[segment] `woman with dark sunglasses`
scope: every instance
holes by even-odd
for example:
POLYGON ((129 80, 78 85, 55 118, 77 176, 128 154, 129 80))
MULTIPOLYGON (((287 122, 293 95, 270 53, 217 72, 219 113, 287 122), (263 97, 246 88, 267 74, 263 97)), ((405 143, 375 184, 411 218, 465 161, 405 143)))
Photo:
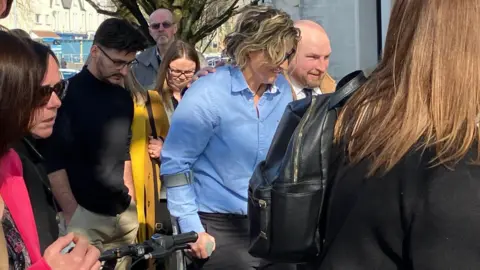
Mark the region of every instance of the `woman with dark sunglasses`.
MULTIPOLYGON (((55 211, 49 208, 54 197, 43 191, 50 189, 45 173, 40 168, 41 157, 33 146, 34 138, 44 138, 50 135, 55 119, 56 111, 61 104, 60 98, 64 95, 64 83, 60 81, 58 62, 51 50, 35 42, 21 39, 9 33, 0 31, 0 90, 0 125, 3 129, 0 133, 0 216, 5 237, 0 240, 5 240, 8 256, 9 269, 99 269, 101 265, 98 261, 99 251, 89 244, 87 239, 71 234, 58 238, 56 226, 55 211), (31 134, 24 138, 22 143, 14 144, 29 132, 31 134)), ((3 262, 7 258, 0 258, 3 262)))
POLYGON ((45 63, 38 72, 40 74, 45 74, 43 81, 38 89, 39 98, 38 105, 31 118, 30 133, 19 142, 14 145, 14 149, 21 158, 23 170, 23 175, 32 205, 42 252, 58 237, 59 233, 57 218, 57 210, 55 202, 50 186, 47 174, 43 166, 43 158, 37 149, 37 140, 48 138, 52 132, 58 108, 61 106, 61 99, 65 94, 66 81, 60 80, 60 76, 57 70, 59 65, 55 56, 49 48, 37 42, 30 42, 35 53, 39 57, 46 60, 45 63))

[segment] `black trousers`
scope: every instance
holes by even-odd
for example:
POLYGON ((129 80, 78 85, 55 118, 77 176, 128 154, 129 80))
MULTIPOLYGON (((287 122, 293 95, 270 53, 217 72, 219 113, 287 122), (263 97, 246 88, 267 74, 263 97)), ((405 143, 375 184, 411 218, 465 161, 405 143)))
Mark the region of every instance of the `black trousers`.
POLYGON ((268 261, 264 260, 262 260, 262 262, 260 264, 259 270, 307 270, 299 266, 294 264, 284 263, 272 263, 268 261))
POLYGON ((208 259, 204 260, 196 260, 188 269, 197 269, 240 270, 257 269, 260 263, 260 259, 252 256, 248 253, 249 241, 249 222, 247 216, 228 214, 199 213, 200 218, 206 232, 215 238, 216 245, 216 249, 208 259))

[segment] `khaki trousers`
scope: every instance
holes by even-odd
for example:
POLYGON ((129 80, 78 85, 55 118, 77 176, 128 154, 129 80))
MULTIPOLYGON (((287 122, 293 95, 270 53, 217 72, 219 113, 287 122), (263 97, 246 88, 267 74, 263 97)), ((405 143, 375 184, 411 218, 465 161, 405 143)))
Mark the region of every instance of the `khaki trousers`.
MULTIPOLYGON (((139 226, 136 207, 135 203, 131 203, 129 207, 122 213, 114 217, 112 216, 106 216, 89 211, 79 205, 73 215, 69 225, 60 228, 61 233, 67 233, 72 232, 83 235, 89 239, 91 244, 97 247, 102 252, 111 249, 116 248, 135 243, 139 226)), ((131 258, 125 257, 118 260, 115 269, 128 269, 131 263, 131 258)))

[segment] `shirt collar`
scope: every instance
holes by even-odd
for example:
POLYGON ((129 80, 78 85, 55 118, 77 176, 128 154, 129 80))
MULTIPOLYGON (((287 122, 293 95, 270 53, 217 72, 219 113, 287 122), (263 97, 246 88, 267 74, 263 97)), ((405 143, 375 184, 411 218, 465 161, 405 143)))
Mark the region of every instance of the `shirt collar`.
MULTIPOLYGON (((297 96, 302 92, 305 87, 298 86, 300 85, 296 83, 292 77, 291 80, 290 80, 295 93, 297 96)), ((312 89, 314 94, 318 95, 322 94, 320 87, 317 87, 312 89)))
MULTIPOLYGON (((248 85, 239 67, 230 66, 230 72, 232 76, 232 92, 241 92, 247 90, 251 91, 250 90, 248 85)), ((270 92, 268 93, 274 94, 281 91, 280 90, 275 84, 272 84, 265 92, 265 93, 270 92)))

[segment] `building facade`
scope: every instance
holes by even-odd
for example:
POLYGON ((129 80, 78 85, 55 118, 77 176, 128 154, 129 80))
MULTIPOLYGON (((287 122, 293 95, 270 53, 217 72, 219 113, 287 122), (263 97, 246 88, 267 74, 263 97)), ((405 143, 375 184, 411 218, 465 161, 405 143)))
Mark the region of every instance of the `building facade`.
POLYGON ((332 52, 330 63, 329 71, 336 80, 340 78, 354 70, 360 69, 367 70, 372 70, 378 62, 382 51, 389 18, 392 0, 279 0, 264 0, 264 4, 272 5, 289 13, 294 20, 305 19, 316 21, 325 28, 331 40, 332 52))
MULTIPOLYGON (((33 39, 42 41, 50 46, 59 58, 63 59, 70 63, 76 63, 81 64, 87 58, 92 41, 95 32, 98 27, 108 16, 100 14, 88 3, 84 0, 15 0, 13 4, 10 16, 6 19, 1 24, 11 29, 19 28, 25 30, 33 39)), ((115 9, 110 0, 96 0, 96 3, 101 7, 108 10, 115 9)))
MULTIPOLYGON (((84 0, 16 0, 12 7, 11 15, 1 23, 10 28, 20 28, 28 32, 33 30, 46 31, 61 33, 84 34, 93 34, 101 22, 102 22, 108 17, 97 13, 95 9, 84 0)), ((106 7, 112 7, 110 0, 97 0, 99 6, 106 7)))

